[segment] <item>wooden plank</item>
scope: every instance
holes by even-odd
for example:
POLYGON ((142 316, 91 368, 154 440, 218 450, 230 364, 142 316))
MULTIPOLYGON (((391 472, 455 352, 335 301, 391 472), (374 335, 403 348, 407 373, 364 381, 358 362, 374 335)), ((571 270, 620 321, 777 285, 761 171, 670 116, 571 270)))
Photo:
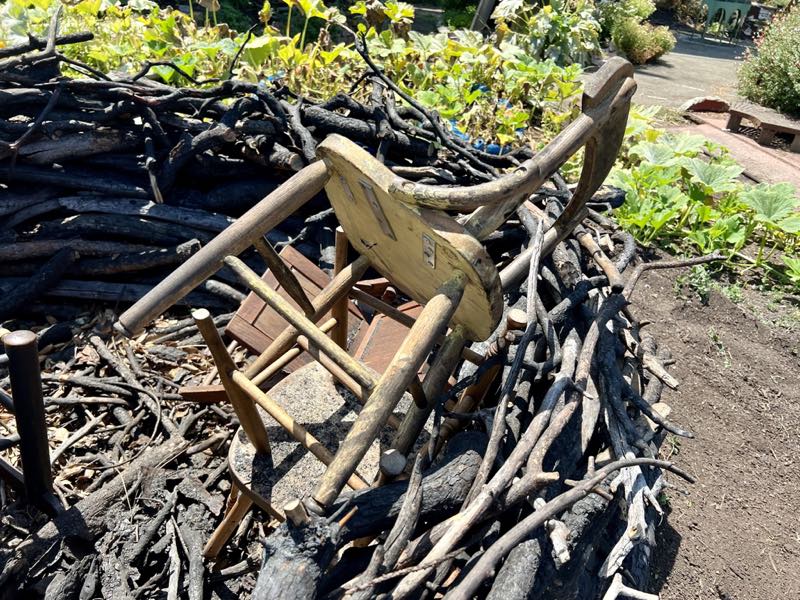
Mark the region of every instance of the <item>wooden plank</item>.
MULTIPOLYGON (((287 323, 257 295, 251 292, 242 304, 234 317, 227 326, 225 333, 258 355, 265 350, 270 344, 286 327, 287 323)), ((298 251, 288 245, 278 254, 289 268, 308 297, 313 298, 331 281, 326 274, 298 251)), ((351 348, 358 347, 364 334, 363 316, 353 302, 349 302, 349 326, 348 333, 351 348)), ((267 271, 261 279, 295 307, 302 310, 290 295, 280 284, 271 272, 267 271)), ((304 352, 284 369, 290 373, 313 360, 304 352)), ((329 312, 321 320, 327 320, 330 316, 329 312)))

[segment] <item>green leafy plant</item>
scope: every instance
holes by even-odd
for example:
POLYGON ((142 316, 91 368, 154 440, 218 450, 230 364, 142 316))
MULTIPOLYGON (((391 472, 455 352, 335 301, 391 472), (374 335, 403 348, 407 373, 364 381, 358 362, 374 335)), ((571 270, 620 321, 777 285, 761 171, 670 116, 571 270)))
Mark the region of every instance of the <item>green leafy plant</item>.
POLYGON ((739 93, 755 102, 788 113, 800 114, 800 58, 798 54, 800 47, 800 5, 796 5, 787 12, 777 15, 756 41, 756 50, 746 50, 744 62, 738 72, 739 93))
POLYGON ((644 64, 652 61, 673 49, 676 42, 674 37, 665 26, 654 26, 646 22, 639 22, 634 16, 624 19, 617 24, 611 32, 611 37, 614 44, 633 64, 644 64))
POLYGON ((560 0, 546 0, 541 4, 527 3, 521 0, 500 0, 493 14, 499 35, 522 47, 532 56, 539 59, 551 59, 561 65, 578 64, 589 65, 593 56, 600 53, 599 41, 600 25, 595 17, 592 3, 582 0, 578 0, 573 3, 560 0))
POLYGON ((800 241, 800 202, 793 187, 788 184, 746 186, 738 180, 742 170, 730 157, 725 149, 697 135, 675 135, 664 132, 652 126, 653 111, 643 112, 634 107, 628 127, 622 153, 609 182, 626 191, 625 203, 615 212, 619 223, 643 243, 656 244, 678 253, 708 253, 719 250, 729 255, 729 265, 738 269, 758 269, 775 277, 781 282, 797 283, 790 275, 800 241), (781 255, 788 270, 785 275, 769 260, 777 254, 781 255), (758 249, 753 259, 741 251, 750 244, 758 249))
POLYGON ((627 19, 633 18, 640 22, 646 19, 657 9, 654 0, 599 0, 596 5, 598 20, 602 28, 602 35, 603 39, 609 39, 613 31, 619 23, 627 19))

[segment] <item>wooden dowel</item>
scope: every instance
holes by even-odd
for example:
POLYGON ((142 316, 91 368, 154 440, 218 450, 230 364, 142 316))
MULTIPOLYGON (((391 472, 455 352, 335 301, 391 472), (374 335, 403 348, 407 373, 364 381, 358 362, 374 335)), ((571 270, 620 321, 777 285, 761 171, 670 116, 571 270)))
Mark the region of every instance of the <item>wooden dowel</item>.
POLYGON ((193 310, 192 316, 211 353, 219 374, 221 382, 227 393, 229 399, 248 438, 258 452, 264 454, 270 453, 269 439, 263 423, 253 403, 232 383, 231 374, 236 371, 236 367, 223 342, 208 310, 204 309, 193 310))
POLYGON ((355 469, 368 449, 430 352, 437 339, 443 334, 462 297, 466 277, 458 271, 425 306, 376 386, 364 408, 341 444, 334 460, 324 474, 313 496, 314 500, 323 507, 329 507, 340 493, 346 480, 355 469))
POLYGON ((307 511, 300 500, 295 498, 286 503, 282 508, 282 510, 288 520, 297 527, 301 527, 310 523, 311 519, 307 511))
POLYGON ((281 316, 308 338, 362 386, 371 389, 375 383, 372 375, 365 366, 356 360, 323 333, 319 329, 315 324, 296 309, 285 299, 276 292, 238 258, 229 256, 224 261, 244 283, 281 316))
POLYGON ((298 346, 307 352, 337 380, 356 396, 362 405, 365 403, 371 390, 379 379, 379 375, 375 372, 374 376, 373 385, 369 387, 364 387, 329 357, 325 354, 316 346, 308 340, 309 339, 302 335, 297 338, 298 346))
MULTIPOLYGON (((331 310, 331 316, 337 320, 337 324, 331 333, 331 339, 343 349, 347 350, 348 334, 348 320, 349 298, 346 296, 337 301, 333 306, 331 310)), ((348 239, 344 231, 341 227, 337 227, 335 231, 335 242, 334 275, 339 274, 347 265, 348 250, 349 244, 348 239)))
POLYGON ((114 328, 131 338, 145 326, 219 269, 225 256, 242 252, 251 245, 253 240, 262 236, 298 210, 304 204, 322 190, 328 178, 327 168, 322 160, 307 166, 262 200, 206 245, 120 316, 114 328))
POLYGON ((286 291, 289 295, 299 306, 305 315, 309 316, 314 314, 314 308, 296 277, 289 267, 286 265, 269 241, 262 237, 258 237, 254 241, 253 245, 259 254, 266 263, 273 275, 286 291))
MULTIPOLYGON (((252 506, 253 502, 247 494, 239 492, 237 497, 223 519, 211 535, 203 550, 203 555, 205 558, 212 559, 216 558, 221 550, 228 541, 236 528, 252 506)), ((238 490, 234 484, 231 491, 238 490)))
MULTIPOLYGON (((260 385, 281 370, 293 360, 302 353, 303 349, 299 347, 295 347, 288 350, 251 379, 256 385, 260 385)), ((320 330, 325 333, 329 332, 336 324, 335 318, 329 319, 320 326, 320 330)))
MULTIPOLYGON (((362 276, 369 266, 369 262, 366 257, 360 256, 333 279, 312 301, 316 311, 311 319, 316 322, 326 314, 337 300, 348 292, 362 276)), ((253 377, 281 355, 291 348, 300 332, 294 327, 290 325, 280 334, 273 341, 244 372, 249 377, 253 377)))
POLYGON ((451 373, 460 358, 463 347, 466 341, 466 333, 462 326, 456 326, 453 330, 445 339, 423 381, 423 390, 428 401, 427 405, 423 407, 415 405, 408 410, 392 442, 392 448, 396 449, 404 456, 411 450, 435 405, 436 398, 444 388, 451 373))
MULTIPOLYGON (((263 391, 255 385, 241 371, 234 371, 231 378, 235 386, 248 396, 268 413, 297 441, 325 465, 329 465, 333 460, 334 456, 327 448, 263 391)), ((347 484, 353 489, 362 489, 370 486, 354 473, 347 478, 347 484)))

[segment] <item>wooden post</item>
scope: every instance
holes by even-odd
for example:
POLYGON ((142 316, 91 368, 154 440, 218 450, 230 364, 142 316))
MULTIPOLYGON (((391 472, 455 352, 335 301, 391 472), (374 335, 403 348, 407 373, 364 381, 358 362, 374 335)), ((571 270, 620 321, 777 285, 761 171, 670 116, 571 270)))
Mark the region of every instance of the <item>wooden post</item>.
MULTIPOLYGON (((366 257, 360 256, 331 281, 312 301, 316 311, 311 319, 316 322, 325 315, 342 295, 346 295, 369 267, 369 261, 366 257)), ((249 377, 253 377, 281 355, 288 351, 295 342, 300 331, 292 326, 288 326, 261 354, 244 372, 249 377)))
POLYGON ((438 338, 445 330, 460 301, 465 285, 465 276, 458 271, 453 278, 442 286, 437 294, 425 306, 372 393, 370 398, 341 444, 335 458, 324 474, 313 496, 314 500, 323 507, 329 507, 338 496, 347 478, 352 474, 413 379, 438 338))
POLYGON ((264 237, 259 237, 254 240, 253 245, 259 254, 264 260, 275 278, 283 287, 289 295, 300 307, 307 317, 315 313, 314 308, 296 277, 289 267, 287 266, 273 247, 264 237))
POLYGON ((411 450, 435 405, 438 396, 444 388, 453 369, 461 357, 462 350, 466 342, 466 336, 463 327, 457 325, 445 339, 424 379, 422 386, 428 402, 425 407, 412 406, 406 414, 392 442, 392 447, 398 451, 404 456, 411 450))
MULTIPOLYGON (((326 466, 332 462, 334 456, 323 444, 287 413, 284 409, 250 381, 241 371, 234 371, 232 375, 232 381, 235 386, 257 403, 268 413, 298 442, 326 466)), ((347 484, 354 489, 362 489, 370 486, 354 473, 347 480, 347 484)))
POLYGON ((351 377, 364 387, 371 388, 374 383, 374 378, 367 368, 348 354, 332 340, 319 330, 315 323, 308 319, 268 285, 238 258, 229 255, 224 261, 241 280, 281 316, 324 352, 351 377))
POLYGON ((8 360, 8 364, 17 428, 20 435, 20 450, 25 488, 29 502, 45 507, 48 503, 47 499, 52 493, 52 477, 39 362, 36 333, 25 330, 7 333, 3 339, 8 360))
POLYGON ((232 381, 231 374, 236 372, 236 368, 215 326, 208 310, 203 309, 193 311, 192 316, 211 353, 218 370, 221 382, 248 438, 258 452, 264 454, 270 453, 269 439, 261 418, 253 404, 232 381))
MULTIPOLYGON (((337 324, 331 333, 331 337, 335 343, 339 345, 342 349, 347 350, 348 334, 348 316, 349 300, 347 296, 344 296, 334 304, 331 310, 331 316, 337 320, 337 324)), ((334 274, 337 275, 347 266, 347 260, 349 244, 347 237, 342 227, 337 227, 335 231, 335 245, 334 274)))
POLYGON ((237 255, 251 245, 254 239, 262 236, 295 212, 323 188, 328 178, 328 171, 322 160, 309 165, 289 179, 276 190, 263 199, 207 244, 120 316, 114 328, 131 338, 166 309, 173 305, 220 268, 224 257, 232 254, 237 255))

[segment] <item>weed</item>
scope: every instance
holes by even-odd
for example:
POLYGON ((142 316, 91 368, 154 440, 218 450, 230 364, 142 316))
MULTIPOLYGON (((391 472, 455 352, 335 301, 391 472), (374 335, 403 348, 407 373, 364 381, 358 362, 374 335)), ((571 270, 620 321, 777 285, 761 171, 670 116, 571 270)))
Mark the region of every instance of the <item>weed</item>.
POLYGON ((708 331, 708 335, 713 348, 716 350, 718 356, 723 357, 724 366, 726 369, 731 367, 732 363, 732 357, 722 341, 718 333, 714 327, 709 327, 708 331))

